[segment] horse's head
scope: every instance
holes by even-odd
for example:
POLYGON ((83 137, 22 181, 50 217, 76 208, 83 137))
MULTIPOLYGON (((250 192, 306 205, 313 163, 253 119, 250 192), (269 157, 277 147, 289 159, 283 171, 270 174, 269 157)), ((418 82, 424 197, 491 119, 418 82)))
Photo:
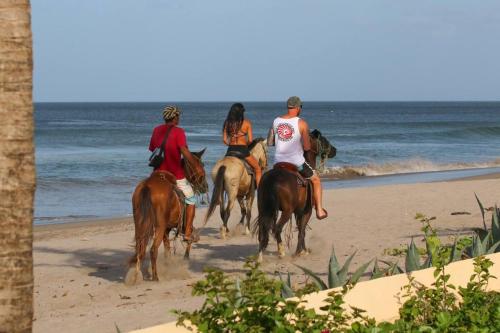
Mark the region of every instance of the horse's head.
POLYGON ((206 176, 204 168, 204 164, 202 160, 202 157, 206 149, 204 149, 198 152, 190 152, 195 157, 194 159, 195 165, 190 165, 190 163, 186 163, 184 168, 187 180, 192 184, 195 193, 208 193, 208 184, 206 180, 206 176))
POLYGON ((319 130, 315 129, 310 133, 311 143, 311 149, 315 155, 323 160, 327 158, 331 158, 335 157, 336 153, 336 148, 323 136, 319 130))
POLYGON ((268 149, 267 144, 267 140, 266 140, 262 138, 256 138, 249 144, 248 148, 253 156, 256 158, 259 164, 262 169, 266 169, 267 167, 267 160, 268 162, 267 155, 268 149))

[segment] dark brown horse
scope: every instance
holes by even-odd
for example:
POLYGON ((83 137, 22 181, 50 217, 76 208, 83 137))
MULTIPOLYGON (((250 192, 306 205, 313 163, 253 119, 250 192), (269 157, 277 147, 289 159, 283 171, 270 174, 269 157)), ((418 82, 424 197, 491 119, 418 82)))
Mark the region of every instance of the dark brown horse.
MULTIPOLYGON (((281 236, 282 230, 285 225, 294 215, 299 232, 296 255, 300 255, 306 252, 305 239, 305 230, 311 216, 313 207, 312 192, 311 184, 308 182, 303 183, 298 179, 296 173, 286 168, 279 168, 275 167, 263 175, 258 191, 258 207, 259 215, 256 222, 254 233, 258 233, 259 245, 259 260, 262 260, 263 251, 266 249, 269 241, 269 233, 272 232, 278 244, 278 252, 280 257, 285 256, 285 250, 281 236), (281 211, 281 215, 278 220, 279 211, 281 211)), ((336 150, 322 134, 317 130, 310 132, 311 144, 311 149, 308 153, 308 160, 312 162, 312 167, 316 169, 316 157, 323 159, 335 157, 336 150)))
MULTIPOLYGON (((142 262, 145 257, 146 249, 150 240, 153 239, 150 251, 150 257, 152 272, 152 280, 158 281, 157 266, 158 247, 164 242, 165 252, 166 254, 170 253, 169 233, 175 228, 178 233, 182 227, 184 202, 176 188, 176 179, 171 173, 164 171, 155 171, 149 177, 138 184, 132 196, 133 213, 135 228, 135 254, 129 261, 130 266, 135 265, 135 276, 133 280, 136 281, 141 271, 142 262)), ((206 193, 208 188, 201 158, 205 150, 196 153, 192 153, 195 158, 196 163, 201 164, 197 167, 190 166, 189 163, 184 163, 184 168, 187 180, 192 184, 195 193, 206 193), (203 170, 203 172, 195 173, 194 170, 203 170)), ((189 258, 190 249, 192 244, 188 242, 186 247, 185 258, 189 258)))

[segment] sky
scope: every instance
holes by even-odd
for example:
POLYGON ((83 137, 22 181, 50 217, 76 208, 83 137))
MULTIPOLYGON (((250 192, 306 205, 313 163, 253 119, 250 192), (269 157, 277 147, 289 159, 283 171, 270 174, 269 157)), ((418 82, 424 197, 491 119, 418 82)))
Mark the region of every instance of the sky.
POLYGON ((34 97, 36 102, 173 101, 282 101, 294 94, 311 101, 403 101, 500 100, 500 0, 423 0, 413 1, 391 0, 212 0, 32 0, 32 26, 34 42, 34 97))

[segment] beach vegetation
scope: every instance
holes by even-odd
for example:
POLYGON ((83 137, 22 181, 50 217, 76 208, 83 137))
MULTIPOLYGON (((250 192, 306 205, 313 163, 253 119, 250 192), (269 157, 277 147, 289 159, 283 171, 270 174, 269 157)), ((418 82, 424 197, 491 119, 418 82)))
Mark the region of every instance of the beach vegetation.
MULTIPOLYGON (((500 210, 496 206, 492 210, 491 228, 478 228, 472 236, 455 237, 452 244, 443 244, 432 224, 435 219, 419 213, 414 217, 421 222, 426 247, 424 255, 412 239, 405 251, 405 270, 396 263, 376 258, 370 275, 372 279, 434 267, 434 282, 429 286, 423 285, 408 274, 408 284, 404 286, 399 296, 402 301, 398 319, 393 322, 378 322, 366 315, 364 310, 345 306, 344 296, 362 277, 372 261, 365 263, 350 274, 350 267, 356 252, 352 253, 341 266, 333 247, 327 268, 327 280, 305 267, 296 265, 307 277, 306 284, 300 288, 294 288, 290 271, 285 277, 278 272, 279 279, 272 278, 262 271, 256 261, 249 259, 245 266, 247 271, 244 279, 230 277, 220 270, 206 269, 206 278, 196 283, 193 288, 193 295, 206 297, 202 308, 193 312, 174 311, 178 316, 178 325, 194 324, 200 332, 347 332, 496 332, 500 331, 500 292, 487 290, 488 281, 497 278, 488 272, 494 263, 483 255, 500 251, 497 239, 500 235, 500 210), (449 283, 450 276, 446 271, 446 264, 466 258, 474 258, 474 271, 465 287, 457 287, 449 283), (315 291, 337 288, 329 292, 319 313, 306 307, 305 295, 315 291)), ((485 222, 487 211, 476 196, 485 222)))
POLYGON ((480 200, 476 194, 475 196, 479 206, 482 217, 483 224, 483 228, 474 228, 475 236, 473 239, 472 249, 467 251, 467 255, 470 257, 477 256, 477 253, 483 254, 488 253, 500 252, 500 209, 496 206, 488 208, 485 208, 480 200), (492 211, 490 228, 487 227, 486 222, 486 211, 492 211))
POLYGON ((302 270, 306 276, 310 277, 320 290, 324 290, 343 286, 349 283, 355 284, 362 276, 372 261, 367 262, 362 265, 351 274, 349 274, 349 269, 352 261, 357 251, 351 254, 341 267, 335 253, 334 247, 332 247, 331 255, 329 261, 327 269, 328 275, 328 279, 326 284, 317 274, 302 266, 298 265, 295 265, 302 270))
POLYGON ((391 262, 379 259, 376 258, 374 264, 371 274, 370 278, 371 280, 392 275, 404 273, 403 269, 395 262, 391 262), (385 266, 380 267, 379 263, 381 263, 385 266))
POLYGON ((437 253, 434 281, 431 286, 425 286, 410 277, 407 285, 402 288, 401 298, 404 302, 399 310, 399 318, 394 322, 378 322, 366 315, 364 310, 345 306, 344 297, 354 284, 349 283, 328 293, 320 312, 306 307, 307 301, 302 295, 289 299, 285 298, 282 293, 282 281, 270 277, 260 269, 259 264, 252 260, 247 261, 246 266, 247 271, 243 279, 230 277, 220 270, 212 269, 206 270, 206 277, 193 286, 193 295, 206 297, 201 309, 192 312, 174 311, 178 316, 177 324, 188 328, 194 325, 199 332, 315 332, 322 333, 347 332, 351 333, 386 332, 498 332, 500 328, 500 293, 496 291, 487 291, 488 281, 494 278, 489 272, 493 261, 481 256, 474 259, 474 271, 465 287, 457 287, 449 283, 449 277, 444 264, 448 259, 442 247, 437 253))

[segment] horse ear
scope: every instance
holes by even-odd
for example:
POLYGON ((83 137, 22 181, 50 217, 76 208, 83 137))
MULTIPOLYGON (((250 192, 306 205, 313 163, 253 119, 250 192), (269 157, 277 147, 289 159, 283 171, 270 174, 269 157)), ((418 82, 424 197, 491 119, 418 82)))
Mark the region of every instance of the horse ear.
POLYGON ((204 149, 194 154, 196 155, 200 158, 202 157, 206 149, 205 147, 204 149))
POLYGON ((267 146, 267 141, 269 140, 266 139, 264 141, 263 139, 263 144, 266 148, 267 146))
POLYGON ((311 132, 311 135, 315 138, 317 138, 321 136, 321 132, 319 130, 315 129, 311 132))

